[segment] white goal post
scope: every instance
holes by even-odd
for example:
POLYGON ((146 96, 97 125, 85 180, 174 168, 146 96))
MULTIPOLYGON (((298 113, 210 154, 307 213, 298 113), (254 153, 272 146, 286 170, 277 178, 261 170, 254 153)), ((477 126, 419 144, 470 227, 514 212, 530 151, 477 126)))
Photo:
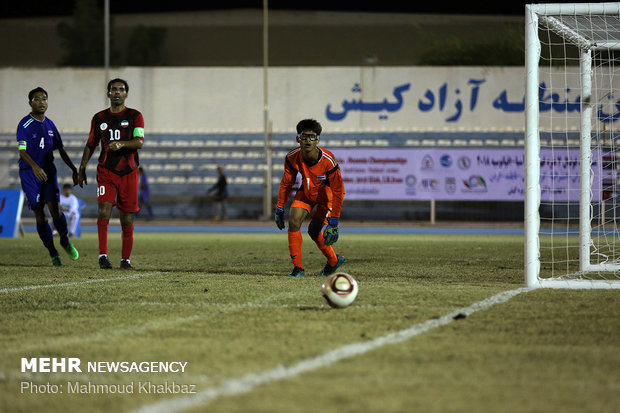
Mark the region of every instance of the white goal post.
POLYGON ((616 201, 620 194, 617 160, 620 161, 620 64, 620 19, 620 3, 527 4, 525 13, 526 70, 525 115, 525 278, 527 287, 570 288, 620 288, 620 204, 616 201))

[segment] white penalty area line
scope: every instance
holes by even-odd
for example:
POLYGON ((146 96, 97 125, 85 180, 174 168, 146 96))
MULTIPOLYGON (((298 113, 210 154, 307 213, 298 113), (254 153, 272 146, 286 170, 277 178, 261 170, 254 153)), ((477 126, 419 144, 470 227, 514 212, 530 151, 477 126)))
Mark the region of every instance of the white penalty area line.
POLYGON ((426 321, 412 326, 406 329, 383 336, 370 341, 349 344, 313 358, 303 360, 296 364, 289 366, 280 365, 272 369, 257 373, 252 373, 240 378, 228 380, 216 387, 203 390, 193 395, 160 401, 137 409, 132 413, 168 413, 177 412, 204 405, 220 397, 236 395, 248 392, 259 386, 273 382, 297 376, 303 373, 315 370, 355 356, 360 355, 385 345, 401 343, 421 334, 434 329, 451 323, 456 320, 470 315, 478 311, 485 310, 496 304, 504 303, 519 294, 533 289, 525 287, 502 292, 464 308, 457 309, 439 318, 426 321))
POLYGON ((109 282, 116 281, 121 281, 141 278, 144 277, 162 274, 164 272, 150 272, 146 273, 142 273, 132 274, 120 277, 110 278, 93 279, 61 283, 37 285, 33 285, 11 288, 6 288, 0 289, 0 294, 6 294, 16 292, 49 288, 53 288, 64 287, 88 284, 109 282))

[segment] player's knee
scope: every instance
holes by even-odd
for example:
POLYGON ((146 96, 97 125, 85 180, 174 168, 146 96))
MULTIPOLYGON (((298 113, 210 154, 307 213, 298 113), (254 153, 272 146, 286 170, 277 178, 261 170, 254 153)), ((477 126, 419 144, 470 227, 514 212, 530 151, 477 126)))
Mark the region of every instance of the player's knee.
POLYGON ((57 205, 55 207, 53 204, 49 204, 51 205, 48 205, 51 217, 54 219, 59 219, 61 214, 62 214, 60 210, 57 205))
POLYGON ((122 226, 129 226, 133 224, 134 222, 134 214, 132 213, 121 213, 120 216, 120 221, 122 226))
POLYGON ((301 228, 301 222, 300 222, 297 220, 293 219, 289 219, 288 223, 289 231, 292 232, 296 232, 300 230, 301 228))
POLYGON ((42 208, 33 209, 33 210, 35 217, 35 219, 37 224, 45 224, 47 223, 47 219, 45 215, 44 211, 42 208))
POLYGON ((103 202, 105 203, 100 203, 98 206, 98 218, 103 219, 109 219, 111 214, 112 209, 112 205, 109 203, 103 202))
POLYGON ((320 228, 318 229, 309 227, 308 229, 308 233, 312 240, 316 241, 318 239, 320 232, 320 228))

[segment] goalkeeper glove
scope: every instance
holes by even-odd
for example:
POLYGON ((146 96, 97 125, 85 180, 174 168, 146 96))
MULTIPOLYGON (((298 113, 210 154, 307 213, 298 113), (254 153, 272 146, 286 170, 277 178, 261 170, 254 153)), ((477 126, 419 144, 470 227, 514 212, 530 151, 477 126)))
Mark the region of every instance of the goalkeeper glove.
POLYGON ((339 234, 338 230, 339 218, 328 218, 328 225, 323 233, 324 241, 325 245, 331 245, 337 241, 339 234))
POLYGON ((285 228, 284 219, 284 209, 279 207, 276 207, 275 214, 275 220, 277 227, 281 230, 285 228))

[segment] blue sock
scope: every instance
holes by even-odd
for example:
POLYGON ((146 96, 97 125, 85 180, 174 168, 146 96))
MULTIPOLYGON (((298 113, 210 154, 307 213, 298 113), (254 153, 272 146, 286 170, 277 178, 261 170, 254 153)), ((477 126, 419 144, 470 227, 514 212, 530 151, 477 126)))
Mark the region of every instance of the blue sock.
POLYGON ((68 234, 68 229, 65 214, 61 213, 58 219, 53 219, 54 225, 60 237, 60 245, 65 246, 69 243, 68 234))
POLYGON ((37 230, 38 234, 44 245, 48 250, 51 258, 52 257, 59 255, 59 254, 54 245, 52 229, 46 221, 44 224, 37 224, 37 230))

